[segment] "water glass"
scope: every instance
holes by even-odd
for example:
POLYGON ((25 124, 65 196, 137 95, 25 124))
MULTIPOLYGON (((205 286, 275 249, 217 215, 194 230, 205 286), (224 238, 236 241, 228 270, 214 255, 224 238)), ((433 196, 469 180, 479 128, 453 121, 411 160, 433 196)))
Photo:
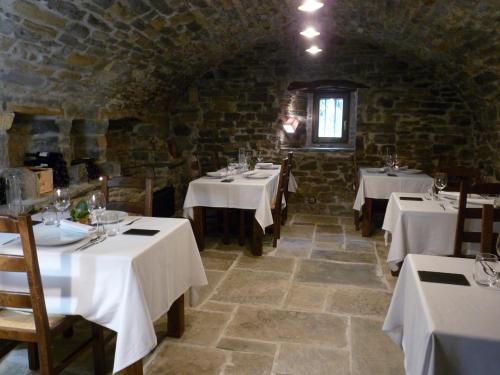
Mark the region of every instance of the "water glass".
POLYGON ((105 211, 106 207, 106 203, 104 195, 99 191, 98 191, 91 194, 87 200, 87 203, 89 210, 91 218, 91 222, 97 224, 97 230, 98 236, 100 232, 99 227, 100 215, 105 211))
POLYGON ((41 212, 42 221, 44 225, 53 225, 57 224, 58 218, 57 211, 53 205, 49 205, 49 206, 44 207, 41 212))
POLYGON ((108 211, 105 215, 105 220, 103 220, 103 223, 104 231, 107 236, 114 236, 119 234, 120 232, 120 226, 119 217, 117 212, 112 212, 108 211))
POLYGON ((474 264, 473 273, 474 280, 480 285, 495 287, 498 281, 499 275, 498 261, 498 257, 494 254, 484 253, 478 253, 476 257, 474 264))
POLYGON ((447 185, 447 174, 445 173, 439 172, 435 174, 434 179, 434 186, 440 191, 442 191, 447 185))
POLYGON ((65 211, 70 207, 71 203, 69 191, 67 188, 56 188, 53 193, 54 201, 54 206, 59 214, 59 215, 57 222, 58 227, 60 224, 60 217, 64 211, 65 211))
POLYGON ((263 152, 262 150, 258 150, 257 153, 257 162, 260 163, 262 162, 263 158, 264 157, 263 152))

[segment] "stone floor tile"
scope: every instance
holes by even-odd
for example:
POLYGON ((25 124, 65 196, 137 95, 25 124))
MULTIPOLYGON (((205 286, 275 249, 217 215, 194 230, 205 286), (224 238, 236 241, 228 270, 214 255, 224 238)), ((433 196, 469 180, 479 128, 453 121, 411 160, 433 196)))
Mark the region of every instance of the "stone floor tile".
POLYGON ((211 299, 214 301, 219 301, 233 303, 256 304, 279 306, 285 297, 289 282, 289 274, 259 271, 253 271, 242 269, 233 269, 225 280, 221 284, 211 299))
POLYGON ((349 352, 346 350, 335 350, 295 344, 282 344, 274 369, 275 373, 280 374, 292 374, 323 375, 350 375, 349 364, 349 352))
POLYGON ((281 238, 286 239, 296 238, 301 239, 312 239, 314 231, 314 225, 286 225, 281 228, 281 238))
MULTIPOLYGON (((208 281, 208 285, 204 286, 199 289, 199 298, 196 305, 197 306, 204 302, 212 292, 219 283, 225 274, 224 272, 214 271, 210 271, 205 271, 208 281)), ((190 298, 185 298, 186 303, 190 298)))
POLYGON ((374 246, 373 242, 369 240, 365 240, 358 238, 356 239, 347 239, 345 245, 345 249, 346 251, 355 252, 374 252, 375 247, 374 246))
POLYGON ((275 254, 280 257, 292 257, 305 258, 309 257, 312 245, 312 240, 291 239, 287 239, 281 238, 278 242, 277 250, 275 254))
POLYGON ((196 310, 188 310, 185 315, 185 331, 183 335, 180 339, 167 339, 173 341, 201 345, 212 346, 217 342, 226 324, 227 320, 229 320, 230 314, 226 313, 222 313, 196 310))
POLYGON ((313 250, 311 254, 311 259, 318 259, 336 261, 342 262, 361 263, 369 263, 373 264, 376 263, 376 258, 374 254, 368 253, 359 253, 343 251, 313 250))
POLYGON ((347 322, 346 318, 328 314, 292 311, 273 309, 264 309, 247 306, 240 306, 225 332, 229 336, 278 342, 286 342, 322 345, 341 348, 347 346, 346 332, 347 326, 347 322))
POLYGON ((230 267, 238 256, 238 254, 216 251, 206 250, 200 253, 205 270, 214 270, 225 271, 230 268, 230 267))
POLYGON ((377 274, 377 270, 375 265, 367 264, 352 264, 328 262, 322 261, 305 259, 299 261, 298 271, 295 274, 295 281, 300 282, 331 284, 349 284, 363 287, 381 289, 385 289, 385 285, 382 283, 381 279, 377 274))
POLYGON ((269 271, 290 273, 294 270, 295 260, 291 258, 284 258, 268 256, 261 257, 249 256, 243 256, 238 259, 236 266, 237 268, 241 268, 264 271, 269 271))
POLYGON ((227 359, 227 355, 224 351, 216 349, 193 346, 178 345, 166 340, 157 350, 154 356, 146 367, 144 373, 150 375, 219 375, 221 372, 227 359))
POLYGON ((313 245, 313 249, 326 250, 331 250, 344 251, 344 244, 345 240, 343 235, 338 235, 340 236, 331 236, 330 238, 331 242, 323 242, 315 241, 313 245))
POLYGON ((277 344, 258 341, 247 340, 236 338, 226 337, 222 337, 218 343, 217 348, 234 351, 243 352, 247 352, 259 354, 263 354, 269 356, 274 356, 277 348, 277 344))
POLYGON ((391 299, 391 294, 387 292, 369 289, 355 288, 339 288, 330 293, 328 298, 326 310, 334 313, 338 313, 360 315, 372 315, 385 316, 391 299))
POLYGON ((202 305, 200 309, 202 310, 206 310, 218 312, 229 313, 233 312, 237 305, 233 304, 222 303, 210 301, 207 301, 202 305))
POLYGON ((342 225, 336 224, 338 225, 317 225, 316 229, 315 240, 319 242, 339 242, 338 237, 344 234, 342 225))
POLYGON ((326 215, 312 215, 302 214, 298 214, 294 216, 293 223, 294 225, 301 224, 326 224, 324 225, 338 224, 338 222, 337 218, 332 216, 326 215))
POLYGON ((299 284, 295 282, 292 286, 289 292, 286 303, 285 305, 287 309, 294 309, 316 311, 322 311, 328 292, 326 288, 314 287, 299 284))
POLYGON ((382 332, 381 328, 383 323, 382 321, 353 317, 351 318, 352 372, 353 375, 379 374, 390 375, 404 375, 403 358, 403 352, 389 337, 382 332))
POLYGON ((224 375, 267 375, 271 372, 273 364, 273 357, 251 353, 232 352, 231 363, 226 365, 224 375))

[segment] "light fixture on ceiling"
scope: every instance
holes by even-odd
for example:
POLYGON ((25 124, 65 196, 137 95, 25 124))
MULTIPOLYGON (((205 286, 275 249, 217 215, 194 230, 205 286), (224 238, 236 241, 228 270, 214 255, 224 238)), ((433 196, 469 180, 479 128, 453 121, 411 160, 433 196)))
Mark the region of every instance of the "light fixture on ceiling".
POLYGON ((286 133, 291 134, 295 133, 296 130, 299 124, 299 122, 297 118, 293 117, 289 117, 283 125, 283 129, 284 129, 286 133))
POLYGON ((309 27, 304 30, 305 31, 300 32, 300 34, 309 39, 313 38, 321 34, 313 27, 309 27))
POLYGON ((299 10, 306 12, 313 12, 323 7, 324 5, 323 3, 315 0, 305 0, 303 4, 298 7, 299 10))
POLYGON ((315 55, 321 52, 323 50, 315 45, 312 46, 308 49, 305 51, 313 55, 315 55))

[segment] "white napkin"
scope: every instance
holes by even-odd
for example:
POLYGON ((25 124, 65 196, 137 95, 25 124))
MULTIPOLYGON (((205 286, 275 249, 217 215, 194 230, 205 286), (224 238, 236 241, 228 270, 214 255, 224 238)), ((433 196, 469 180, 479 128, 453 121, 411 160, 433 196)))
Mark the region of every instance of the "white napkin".
POLYGON ((258 168, 265 168, 272 167, 273 165, 273 163, 257 163, 256 166, 258 168))
POLYGON ((91 226, 83 224, 77 222, 73 222, 68 220, 62 220, 60 224, 60 228, 84 233, 88 233, 95 230, 95 228, 91 226))
MULTIPOLYGON (((440 191, 438 194, 443 197, 459 200, 460 193, 459 192, 447 191, 440 191)), ((468 197, 468 201, 471 201, 471 199, 480 200, 486 200, 477 194, 469 194, 468 197)))
POLYGON ((17 233, 0 233, 0 245, 2 245, 7 243, 19 237, 19 234, 17 233))

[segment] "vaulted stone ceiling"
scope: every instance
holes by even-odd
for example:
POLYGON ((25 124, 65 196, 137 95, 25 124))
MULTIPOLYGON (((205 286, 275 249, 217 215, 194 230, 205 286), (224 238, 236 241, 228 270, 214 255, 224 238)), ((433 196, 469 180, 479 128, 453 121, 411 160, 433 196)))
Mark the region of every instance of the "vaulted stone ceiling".
MULTIPOLYGON (((305 46, 298 33, 309 17, 297 10, 297 0, 30 0, 0 0, 0 101, 6 102, 41 103, 50 106, 64 106, 67 111, 90 110, 94 107, 105 106, 114 110, 145 107, 162 108, 196 77, 214 65, 262 42, 276 42, 302 52, 305 46)), ((479 85, 478 92, 488 91, 487 96, 497 93, 500 61, 499 34, 500 7, 498 0, 325 0, 326 6, 314 18, 323 34, 322 41, 327 49, 333 34, 349 40, 361 40, 392 52, 403 60, 420 62, 438 66, 459 82, 471 81, 479 85)))

